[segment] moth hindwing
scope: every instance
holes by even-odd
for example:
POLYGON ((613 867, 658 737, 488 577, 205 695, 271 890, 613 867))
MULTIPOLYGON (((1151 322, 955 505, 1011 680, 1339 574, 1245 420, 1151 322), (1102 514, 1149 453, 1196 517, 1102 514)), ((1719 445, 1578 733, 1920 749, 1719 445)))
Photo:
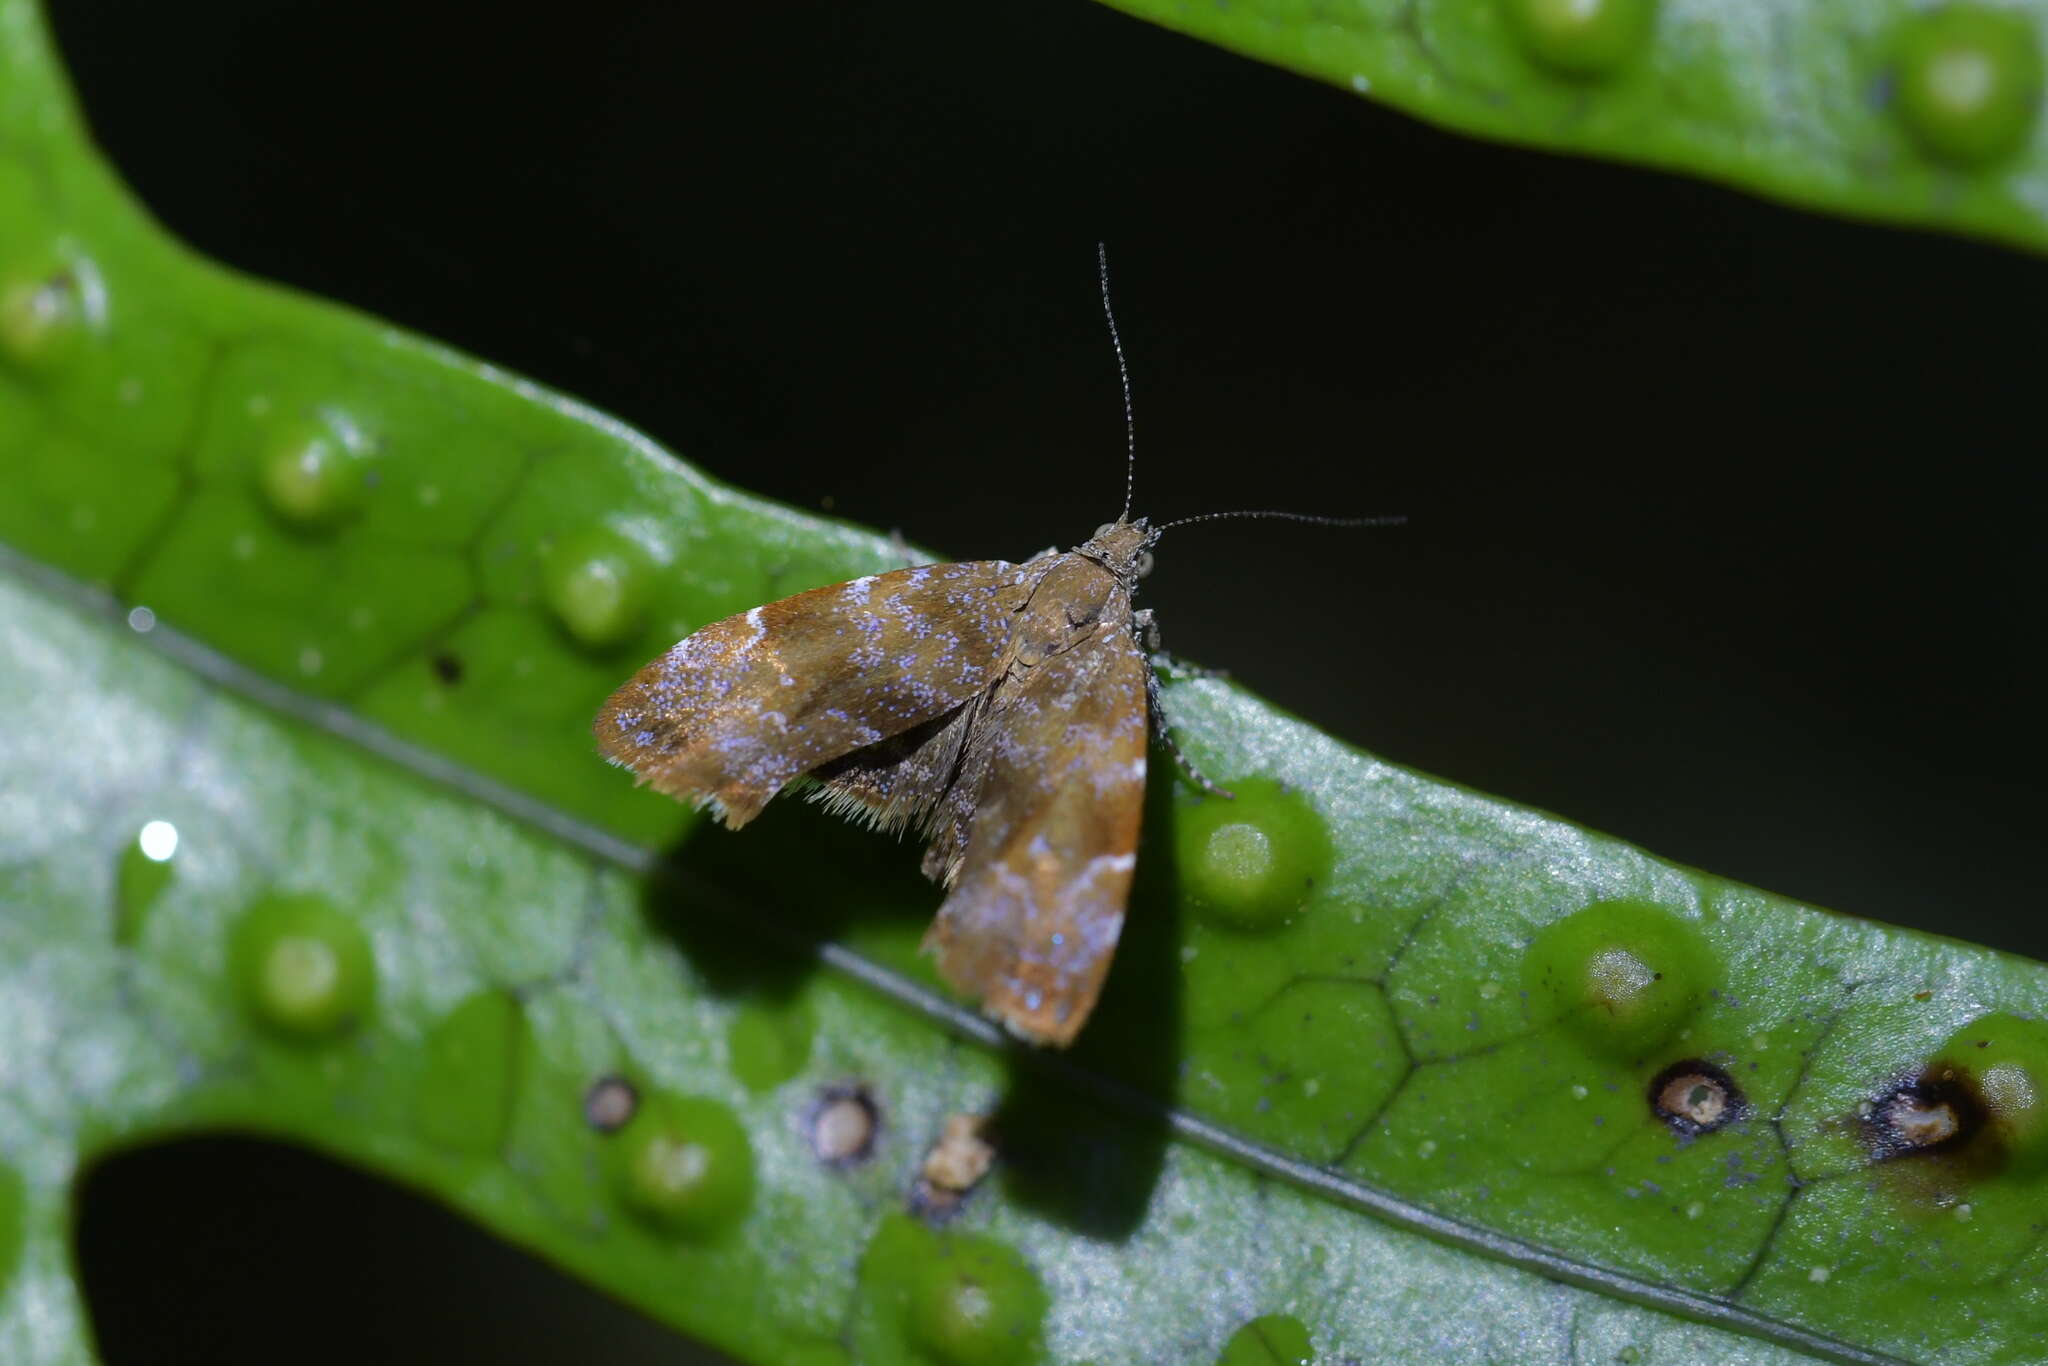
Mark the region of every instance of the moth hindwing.
POLYGON ((1134 866, 1146 771, 1148 664, 1134 637, 1133 591, 1155 534, 1142 519, 1108 524, 1077 549, 1016 564, 994 561, 911 567, 799 594, 705 626, 645 666, 604 704, 594 725, 602 753, 663 793, 714 809, 732 829, 749 822, 779 790, 807 778, 830 807, 892 829, 915 827, 929 842, 923 871, 950 889, 925 940, 949 983, 981 998, 984 1010, 1027 1041, 1067 1045, 1092 1011, 1119 936, 1134 866))

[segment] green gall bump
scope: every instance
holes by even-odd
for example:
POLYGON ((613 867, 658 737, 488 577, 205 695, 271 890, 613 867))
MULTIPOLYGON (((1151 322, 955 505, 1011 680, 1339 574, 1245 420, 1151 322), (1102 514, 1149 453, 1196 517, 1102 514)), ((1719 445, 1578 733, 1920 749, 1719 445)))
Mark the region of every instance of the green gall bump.
POLYGON ((740 1006, 727 1028, 728 1057, 735 1076, 751 1091, 763 1092, 795 1077, 809 1059, 815 1025, 810 1011, 799 1002, 774 1008, 757 1002, 740 1006))
POLYGON ((1306 1327, 1291 1315, 1275 1314, 1256 1318, 1242 1325, 1232 1336, 1217 1359, 1217 1366, 1313 1366, 1314 1356, 1312 1344, 1306 1327))
POLYGON ((1607 1052, 1638 1058, 1664 1042, 1704 1003, 1720 975, 1712 953, 1695 927, 1665 908, 1647 902, 1615 901, 1592 904, 1539 932, 1524 958, 1524 983, 1537 1019, 1558 1019, 1589 1045, 1607 1052))
POLYGON ((1047 1298, 1035 1274, 1011 1248, 990 1239, 964 1235, 939 1239, 937 1255, 927 1258, 914 1274, 907 1307, 906 1328, 913 1343, 941 1366, 1009 1366, 1028 1357, 1037 1343, 1047 1298))
POLYGON ((24 1238, 25 1196, 22 1179, 16 1170, 0 1162, 0 1296, 4 1296, 14 1273, 18 1267, 24 1238))
POLYGON ((1205 852, 1212 866, 1237 884, 1261 881, 1270 876, 1273 860, 1272 843, 1263 831, 1252 825, 1241 822, 1229 822, 1211 831, 1205 852))
POLYGON ((258 492, 265 506, 280 520, 294 529, 306 531, 329 529, 359 510, 367 485, 368 461, 333 432, 310 426, 291 429, 278 435, 258 456, 255 473, 258 492))
POLYGON ((487 990, 468 996, 429 1030, 425 1043, 425 1065, 417 1082, 415 1120, 421 1135, 447 1151, 481 1157, 493 1155, 502 1147, 509 1125, 518 1072, 528 1044, 528 1028, 521 1003, 507 991, 487 990))
POLYGON ((73 352, 84 332, 87 312, 79 278, 71 269, 61 268, 0 281, 0 358, 24 369, 43 369, 62 362, 73 352))
POLYGON ((301 1014, 333 997, 341 975, 339 957, 331 943, 323 938, 289 935, 272 946, 262 968, 263 991, 284 1010, 301 1014))
POLYGON ((359 927, 324 900, 310 896, 272 896, 253 905, 234 926, 230 947, 230 973, 246 1008, 259 1023, 287 1037, 310 1041, 331 1038, 357 1025, 374 997, 375 965, 367 938, 359 927))
POLYGON ((2032 18, 2020 12, 1974 4, 1956 4, 1913 14, 1900 24, 1895 45, 1895 93, 1899 116, 1912 137, 1931 156, 1961 166, 1978 166, 2012 156, 2027 142, 2037 116, 2042 76, 2039 40, 2032 18))
POLYGON ((859 1274, 861 1289, 848 1342, 857 1360, 920 1363, 924 1366, 997 1366, 1044 1359, 1041 1332, 1050 1301, 1036 1274, 1012 1247, 984 1235, 938 1231, 900 1212, 884 1212, 862 1256, 859 1274))
POLYGON ((1222 927, 1249 932, 1275 931, 1295 921, 1330 875, 1332 849, 1326 823, 1303 795, 1269 779, 1249 779, 1233 784, 1234 799, 1211 797, 1177 807, 1173 829, 1182 889, 1187 905, 1205 920, 1222 927))
POLYGON ((1656 0, 1502 0, 1507 19, 1527 54, 1541 65, 1566 76, 1592 78, 1610 74, 1641 50, 1654 26, 1656 0))
POLYGON ((115 935, 118 943, 132 944, 139 936, 149 912, 172 882, 179 837, 175 826, 164 820, 152 820, 143 824, 136 837, 125 845, 117 861, 116 882, 115 935))
POLYGON ((645 1096, 632 1120, 611 1139, 612 1182, 625 1203, 648 1223, 689 1236, 707 1235, 731 1223, 748 1208, 754 1189, 754 1157, 745 1131, 731 1109, 711 1099, 657 1093, 645 1096))
POLYGON ((1977 1098, 2015 1170, 2033 1170, 2048 1164, 2048 1020, 2026 1019, 2002 1011, 1978 1018, 1952 1036, 1939 1055, 1975 1078, 1977 1098))
POLYGON ((557 620, 577 643, 592 650, 609 649, 629 641, 641 630, 652 570, 639 546, 607 528, 597 527, 574 533, 557 540, 542 556, 542 598, 557 620))

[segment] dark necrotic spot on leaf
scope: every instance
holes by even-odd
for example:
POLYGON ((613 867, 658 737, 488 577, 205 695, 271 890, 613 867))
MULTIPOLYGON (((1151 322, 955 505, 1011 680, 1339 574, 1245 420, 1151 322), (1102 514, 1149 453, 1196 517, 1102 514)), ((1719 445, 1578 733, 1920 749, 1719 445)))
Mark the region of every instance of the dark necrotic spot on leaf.
POLYGON ((639 1107, 639 1093, 633 1083, 623 1077, 608 1074, 595 1080, 585 1093, 583 1111, 586 1123, 597 1132, 610 1134, 619 1130, 632 1120, 639 1107))
POLYGON ((1936 1060, 1918 1074, 1890 1084, 1858 1109, 1864 1141, 1873 1160, 1882 1161, 1923 1155, 1958 1154, 1970 1148, 1986 1129, 1986 1110, 1970 1072, 1961 1066, 1936 1060))
POLYGON ((460 657, 450 651, 439 651, 431 657, 431 667, 437 679, 444 684, 451 686, 458 684, 463 677, 464 666, 460 657))
POLYGON ((1662 1069, 1648 1084, 1647 1097, 1652 1113, 1676 1133, 1687 1138, 1710 1133, 1748 1115, 1749 1103, 1738 1085, 1724 1069, 1703 1059, 1683 1059, 1662 1069))

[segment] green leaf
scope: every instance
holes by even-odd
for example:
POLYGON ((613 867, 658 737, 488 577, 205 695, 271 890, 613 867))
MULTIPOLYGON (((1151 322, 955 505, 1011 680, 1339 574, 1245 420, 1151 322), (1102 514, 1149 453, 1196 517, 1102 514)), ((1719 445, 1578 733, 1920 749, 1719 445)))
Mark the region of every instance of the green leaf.
POLYGON ((1072 1055, 1020 1052, 937 987, 914 947, 937 896, 888 845, 792 803, 732 837, 631 786, 592 756, 587 718, 623 673, 706 619, 893 560, 882 538, 777 509, 712 483, 596 413, 388 328, 236 279, 186 255, 138 214, 84 144, 32 5, 0 2, 0 542, 0 1094, 0 1361, 54 1363, 88 1354, 66 1229, 77 1172, 107 1152, 184 1132, 237 1127, 314 1146, 419 1188, 681 1329, 754 1360, 903 1362, 1362 1359, 1580 1361, 2029 1360, 2043 1332, 2048 973, 1979 948, 1822 914, 1369 758, 1213 679, 1171 683, 1165 703, 1197 761, 1239 794, 1227 805, 1157 784, 1130 927, 1100 1014, 1072 1055), (961 1201, 918 1173, 958 1115, 988 1116, 996 1169, 961 1201), (820 1127, 853 1088, 877 1125, 865 1148, 820 1127))
POLYGON ((1117 9, 1339 86, 1465 133, 1673 169, 1830 212, 1983 236, 2040 251, 2048 241, 2048 144, 2039 135, 2042 36, 2048 9, 2040 0, 1941 0, 1721 0, 1707 5, 1647 0, 1367 0, 1337 7, 1292 0, 1106 0, 1117 9))

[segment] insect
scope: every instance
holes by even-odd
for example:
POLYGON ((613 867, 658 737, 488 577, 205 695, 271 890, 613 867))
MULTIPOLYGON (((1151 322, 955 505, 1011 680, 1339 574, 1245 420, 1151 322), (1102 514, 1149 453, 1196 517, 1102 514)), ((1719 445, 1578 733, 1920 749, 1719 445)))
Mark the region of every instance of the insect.
MULTIPOLYGON (((949 983, 980 998, 983 1010, 1025 1041, 1063 1046, 1073 1041, 1096 1003, 1118 939, 1135 865, 1157 681, 1144 645, 1153 635, 1151 615, 1131 605, 1163 527, 1129 517, 1132 466, 1127 466, 1125 510, 1076 548, 1014 563, 999 560, 915 566, 804 592, 706 625, 642 668, 604 704, 593 725, 602 754, 660 792, 713 810, 729 829, 744 826, 783 788, 804 781, 828 808, 895 832, 913 828, 929 841, 922 870, 949 890, 924 941, 949 983)), ((1113 314, 1109 315, 1130 428, 1129 380, 1113 314)), ((1369 525, 1398 519, 1300 517, 1301 521, 1369 525)), ((1212 516, 1297 516, 1252 511, 1212 516)))

